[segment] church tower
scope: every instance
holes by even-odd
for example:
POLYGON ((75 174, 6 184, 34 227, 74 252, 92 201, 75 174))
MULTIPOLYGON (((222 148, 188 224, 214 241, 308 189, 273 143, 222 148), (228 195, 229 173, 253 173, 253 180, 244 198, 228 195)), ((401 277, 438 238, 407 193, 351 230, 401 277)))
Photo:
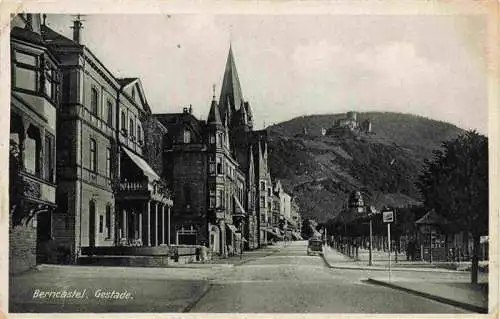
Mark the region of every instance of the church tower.
POLYGON ((230 131, 233 131, 237 128, 241 128, 245 131, 252 130, 253 126, 253 118, 250 106, 244 99, 233 53, 232 47, 230 46, 225 68, 219 101, 221 118, 223 123, 227 120, 227 122, 230 126, 230 131))

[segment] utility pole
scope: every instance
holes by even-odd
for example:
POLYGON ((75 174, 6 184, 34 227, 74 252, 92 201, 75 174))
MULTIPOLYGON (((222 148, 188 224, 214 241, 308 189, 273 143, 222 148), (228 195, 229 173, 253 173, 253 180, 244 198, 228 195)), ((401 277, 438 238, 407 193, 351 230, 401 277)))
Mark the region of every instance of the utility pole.
POLYGON ((369 214, 369 266, 372 266, 373 264, 372 247, 373 243, 372 236, 373 238, 372 225, 372 214, 369 214))

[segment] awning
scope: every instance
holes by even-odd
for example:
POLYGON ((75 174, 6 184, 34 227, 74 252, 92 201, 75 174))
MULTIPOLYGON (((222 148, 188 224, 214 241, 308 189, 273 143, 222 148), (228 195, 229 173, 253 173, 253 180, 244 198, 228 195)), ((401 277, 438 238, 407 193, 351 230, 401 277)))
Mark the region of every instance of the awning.
POLYGON ((226 224, 226 226, 230 229, 232 233, 237 234, 237 230, 235 226, 231 224, 226 224))
POLYGON ((146 177, 148 177, 149 181, 152 182, 150 181, 160 180, 160 176, 152 169, 146 161, 123 146, 122 148, 132 161, 142 170, 146 177))
POLYGON ((274 231, 269 229, 266 229, 267 233, 268 233, 278 238, 282 238, 284 237, 274 231))
POLYGON ((238 198, 234 195, 233 196, 233 197, 236 203, 236 212, 237 214, 241 214, 246 215, 246 213, 238 198))

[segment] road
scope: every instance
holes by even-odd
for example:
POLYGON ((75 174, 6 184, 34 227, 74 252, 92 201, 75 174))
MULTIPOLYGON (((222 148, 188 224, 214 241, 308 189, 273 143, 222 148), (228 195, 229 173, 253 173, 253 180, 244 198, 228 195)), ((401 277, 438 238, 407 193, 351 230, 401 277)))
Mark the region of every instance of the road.
POLYGON ((288 246, 272 255, 253 260, 236 267, 229 269, 210 281, 210 290, 192 307, 191 312, 214 312, 221 313, 236 312, 253 313, 257 312, 276 313, 466 313, 461 309, 384 287, 376 286, 362 282, 370 275, 370 271, 350 270, 338 270, 327 268, 321 257, 306 256, 306 242, 292 242, 288 246))
MULTIPOLYGON (((135 312, 191 312, 228 313, 232 312, 267 313, 464 313, 464 310, 388 288, 372 285, 362 281, 375 274, 361 270, 339 270, 328 268, 321 257, 306 256, 306 242, 294 242, 281 249, 274 247, 245 253, 243 259, 235 258, 220 261, 216 264, 191 265, 195 268, 149 268, 46 265, 36 270, 9 278, 9 311, 42 313, 53 312, 135 312), (74 290, 85 291, 85 298, 39 298, 37 292, 57 292, 74 290), (121 293, 129 292, 130 296, 124 299, 114 299, 105 294, 114 290, 121 293)), ((421 274, 423 280, 434 274, 421 274)))

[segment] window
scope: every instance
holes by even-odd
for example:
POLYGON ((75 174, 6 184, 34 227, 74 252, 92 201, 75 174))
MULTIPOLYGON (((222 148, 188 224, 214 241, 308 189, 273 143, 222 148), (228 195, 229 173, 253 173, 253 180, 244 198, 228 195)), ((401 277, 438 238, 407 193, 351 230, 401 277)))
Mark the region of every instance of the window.
POLYGON ((108 148, 106 150, 106 177, 110 178, 111 176, 111 150, 112 149, 108 148))
POLYGON ((41 177, 40 157, 42 146, 42 141, 40 136, 40 132, 38 128, 32 125, 31 124, 27 132, 26 137, 24 144, 24 166, 26 171, 31 174, 41 177))
POLYGON ((215 190, 212 188, 210 188, 209 195, 209 207, 211 208, 215 208, 216 206, 216 197, 215 190))
POLYGON ((111 127, 113 127, 113 105, 111 101, 108 101, 107 104, 107 125, 111 127))
POLYGON ((97 170, 97 154, 96 143, 95 139, 90 139, 90 170, 94 172, 98 171, 97 170))
POLYGON ((270 198, 271 194, 271 188, 268 188, 268 195, 270 198))
POLYGON ((121 130, 126 132, 126 116, 124 111, 122 111, 121 114, 121 121, 120 119, 121 125, 121 130))
POLYGON ((215 135, 212 135, 211 133, 210 138, 210 144, 215 144, 216 139, 215 135))
POLYGON ((217 163, 216 161, 217 174, 219 175, 223 174, 223 170, 222 159, 221 157, 216 157, 216 159, 217 163))
POLYGON ((40 87, 37 85, 39 77, 38 71, 39 63, 39 56, 34 55, 17 51, 15 53, 14 82, 14 87, 36 92, 40 87))
POLYGON ((266 185, 265 181, 262 181, 260 182, 261 186, 261 191, 265 191, 266 189, 266 185))
POLYGON ((183 138, 183 143, 187 143, 186 144, 191 142, 191 135, 189 130, 188 129, 184 129, 183 138))
POLYGON ((103 233, 104 229, 104 217, 103 215, 99 215, 99 233, 103 233))
POLYGON ((217 133, 217 137, 216 141, 217 143, 217 147, 222 147, 222 135, 221 133, 217 133))
POLYGON ((132 138, 134 137, 134 122, 132 118, 130 118, 129 123, 129 133, 132 138))
POLYGON ((44 85, 45 93, 51 100, 53 92, 54 72, 52 68, 48 65, 46 70, 45 71, 45 80, 44 85))
POLYGON ((184 184, 183 188, 184 194, 184 200, 186 207, 188 207, 189 209, 191 202, 191 192, 190 185, 188 184, 184 184))
POLYGON ((111 206, 109 205, 107 205, 106 210, 106 238, 109 239, 111 238, 111 206))
POLYGON ((266 207, 265 202, 265 198, 266 197, 262 196, 260 198, 260 208, 264 208, 266 207))
POLYGON ((213 154, 210 154, 209 157, 209 174, 215 174, 215 160, 214 160, 215 158, 213 154))
POLYGON ((218 208, 223 207, 223 197, 224 199, 223 191, 222 189, 218 189, 216 195, 216 207, 218 208))
POLYGON ((98 92, 96 88, 94 87, 92 87, 91 92, 91 111, 96 117, 98 114, 98 92))
POLYGON ((54 140, 53 136, 47 133, 45 137, 44 162, 44 179, 50 182, 54 182, 54 140))
POLYGON ((140 125, 138 123, 137 128, 137 139, 140 143, 142 140, 142 130, 140 125))
POLYGON ((136 93, 136 92, 134 88, 132 88, 132 97, 135 101, 136 93))

